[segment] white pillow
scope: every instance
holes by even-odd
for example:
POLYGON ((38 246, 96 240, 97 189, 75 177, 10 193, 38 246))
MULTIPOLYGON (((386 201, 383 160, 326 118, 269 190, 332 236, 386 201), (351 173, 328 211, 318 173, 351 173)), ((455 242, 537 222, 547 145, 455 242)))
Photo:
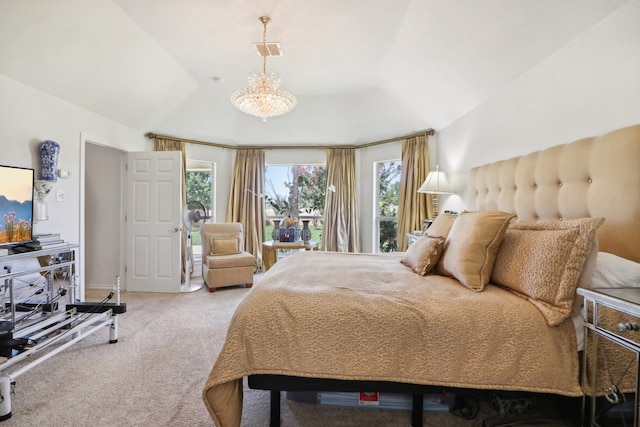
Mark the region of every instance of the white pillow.
POLYGON ((595 268, 593 272, 591 281, 590 288, 612 288, 635 287, 640 287, 640 264, 630 260, 605 252, 599 252, 597 258, 595 268))

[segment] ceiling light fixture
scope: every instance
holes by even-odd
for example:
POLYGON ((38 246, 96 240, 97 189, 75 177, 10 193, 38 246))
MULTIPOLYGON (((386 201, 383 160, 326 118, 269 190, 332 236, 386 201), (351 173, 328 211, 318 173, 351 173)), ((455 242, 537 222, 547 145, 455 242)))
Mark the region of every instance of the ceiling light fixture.
MULTIPOLYGON (((263 55, 263 68, 261 73, 255 72, 250 75, 248 79, 248 86, 235 92, 231 96, 231 103, 241 111, 251 115, 261 117, 264 122, 267 118, 284 114, 290 111, 296 106, 297 102, 296 98, 290 93, 280 88, 280 79, 277 73, 270 71, 267 75, 266 64, 266 59, 267 55, 263 55)), ((270 18, 266 16, 262 16, 258 20, 263 23, 263 48, 267 53, 266 32, 267 25, 270 21, 270 18)))

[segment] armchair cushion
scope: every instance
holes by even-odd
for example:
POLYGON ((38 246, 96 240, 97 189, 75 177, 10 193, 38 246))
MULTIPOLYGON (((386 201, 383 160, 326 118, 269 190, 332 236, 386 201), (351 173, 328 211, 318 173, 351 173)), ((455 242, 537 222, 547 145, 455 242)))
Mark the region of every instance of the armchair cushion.
POLYGON ((252 254, 243 251, 236 254, 228 255, 224 255, 206 256, 205 260, 206 266, 210 269, 229 268, 249 266, 253 269, 255 258, 252 254))

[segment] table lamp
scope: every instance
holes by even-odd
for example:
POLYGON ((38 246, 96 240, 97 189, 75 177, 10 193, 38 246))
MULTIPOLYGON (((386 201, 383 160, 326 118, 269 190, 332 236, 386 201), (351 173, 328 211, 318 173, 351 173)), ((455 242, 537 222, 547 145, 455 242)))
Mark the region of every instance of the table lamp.
POLYGON ((444 172, 438 170, 440 166, 436 165, 436 170, 430 172, 425 180, 418 190, 419 193, 426 193, 432 195, 433 220, 438 216, 438 198, 440 194, 451 194, 452 192, 444 172))

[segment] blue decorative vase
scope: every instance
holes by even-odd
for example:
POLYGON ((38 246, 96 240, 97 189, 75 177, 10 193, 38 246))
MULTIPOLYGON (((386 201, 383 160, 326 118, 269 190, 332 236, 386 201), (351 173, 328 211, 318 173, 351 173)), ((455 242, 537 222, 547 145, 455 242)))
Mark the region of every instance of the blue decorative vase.
POLYGON ((271 237, 273 241, 279 241, 279 226, 280 220, 275 220, 274 218, 273 223, 274 223, 274 227, 271 234, 271 237))
POLYGON ((301 230, 295 226, 287 227, 286 228, 282 223, 279 230, 279 242, 297 242, 300 238, 300 234, 301 230))
POLYGON ((56 173, 58 156, 60 148, 59 144, 50 140, 46 140, 41 143, 40 149, 41 151, 41 180, 48 181, 57 181, 57 177, 56 173))
POLYGON ((303 226, 302 230, 301 231, 301 237, 304 242, 307 242, 311 240, 311 232, 309 228, 309 224, 310 220, 304 219, 306 220, 302 220, 303 226))
POLYGON ((300 229, 294 226, 293 226, 286 229, 287 230, 286 232, 289 237, 289 242, 297 242, 300 238, 300 229))

